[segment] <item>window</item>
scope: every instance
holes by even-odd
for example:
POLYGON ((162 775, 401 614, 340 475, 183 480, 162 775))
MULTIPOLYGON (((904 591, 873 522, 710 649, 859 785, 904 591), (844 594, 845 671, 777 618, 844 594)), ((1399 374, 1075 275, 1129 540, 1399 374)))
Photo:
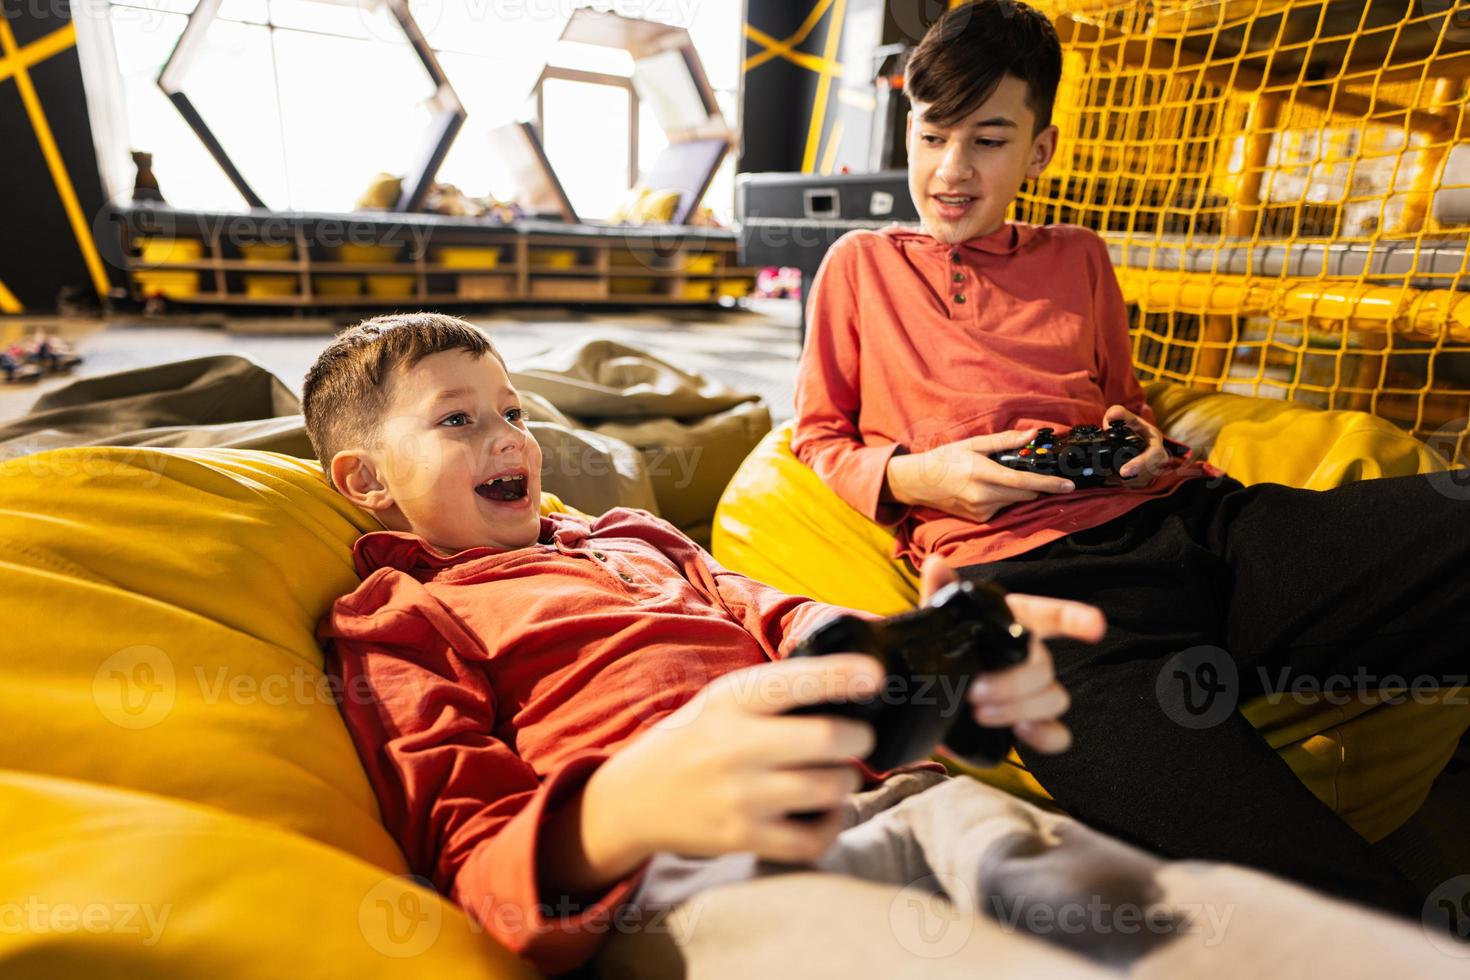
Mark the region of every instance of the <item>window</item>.
MULTIPOLYGON (((404 173, 420 150, 431 114, 423 103, 432 85, 381 6, 371 9, 335 0, 225 0, 209 34, 210 52, 189 70, 187 86, 191 98, 256 192, 274 208, 301 210, 349 210, 377 172, 404 173)), ((578 3, 524 4, 518 17, 501 16, 501 5, 474 0, 427 0, 410 6, 469 115, 438 176, 471 196, 512 194, 484 135, 502 123, 524 116, 544 66, 554 66, 542 99, 547 118, 573 120, 544 128, 548 152, 578 210, 593 218, 611 213, 630 183, 638 160, 646 165, 661 148, 662 134, 645 109, 631 118, 631 61, 624 52, 557 42, 568 12, 578 3)), ((230 210, 242 206, 239 195, 154 82, 197 0, 111 0, 110 13, 131 148, 151 152, 164 195, 176 207, 230 210)), ((647 15, 690 29, 728 122, 735 125, 740 49, 740 4, 725 0, 687 0, 652 6, 647 15)), ((706 201, 726 221, 734 208, 727 162, 706 201)))
POLYGON ((631 157, 634 95, 627 79, 611 80, 606 76, 570 72, 565 69, 549 68, 541 86, 543 144, 548 158, 579 217, 596 221, 610 217, 636 178, 631 157))

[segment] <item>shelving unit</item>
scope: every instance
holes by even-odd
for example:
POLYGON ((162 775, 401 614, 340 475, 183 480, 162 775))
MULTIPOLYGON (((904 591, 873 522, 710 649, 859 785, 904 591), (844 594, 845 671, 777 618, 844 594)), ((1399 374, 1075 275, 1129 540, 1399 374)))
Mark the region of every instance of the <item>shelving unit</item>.
POLYGON ((737 266, 735 234, 699 227, 560 225, 546 221, 493 225, 432 215, 361 214, 335 215, 191 212, 142 207, 118 210, 115 219, 128 285, 127 299, 143 304, 158 297, 170 305, 270 306, 315 309, 379 307, 516 304, 711 305, 748 294, 759 270, 737 266))

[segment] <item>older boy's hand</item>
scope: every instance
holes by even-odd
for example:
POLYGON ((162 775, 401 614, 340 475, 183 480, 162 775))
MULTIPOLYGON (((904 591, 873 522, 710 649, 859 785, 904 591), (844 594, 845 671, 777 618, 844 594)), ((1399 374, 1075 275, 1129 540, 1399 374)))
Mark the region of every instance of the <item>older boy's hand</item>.
POLYGON ((1137 488, 1149 485, 1168 464, 1169 458, 1162 433, 1159 429, 1122 405, 1113 405, 1105 412, 1103 424, 1105 429, 1113 420, 1123 420, 1134 431, 1146 439, 1148 447, 1145 452, 1119 469, 1118 475, 1125 486, 1137 488))
MULTIPOLYGON (((1043 639, 1060 636, 1091 642, 1099 641, 1107 628, 1102 610, 1082 603, 1010 593, 1006 598, 1012 614, 1031 636, 1028 660, 1012 668, 980 676, 971 686, 968 695, 977 723, 991 727, 1012 726, 1017 738, 1046 753, 1060 753, 1071 745, 1071 732, 1058 720, 1070 706, 1069 695, 1056 679, 1052 659, 1043 639)), ((925 561, 921 575, 921 595, 926 604, 933 593, 957 577, 953 569, 933 555, 925 561)))
POLYGON ((1039 429, 1033 428, 967 438, 922 453, 892 456, 887 467, 887 487, 892 497, 901 503, 934 508, 981 523, 987 522, 1002 509, 1015 503, 1037 499, 1043 494, 1069 493, 1076 488, 1066 479, 1013 470, 990 459, 990 454, 1024 446, 1038 434, 1039 429))
POLYGON ((695 698, 647 730, 602 765, 589 782, 583 804, 584 833, 606 867, 626 867, 661 849, 698 857, 748 851, 770 860, 792 863, 814 862, 831 844, 842 827, 840 803, 861 784, 853 760, 871 753, 875 740, 871 725, 829 715, 788 716, 783 713, 800 705, 865 698, 877 693, 885 675, 879 661, 867 655, 844 654, 782 661, 731 672, 709 683, 695 698), (824 811, 819 820, 792 819, 792 813, 824 811))

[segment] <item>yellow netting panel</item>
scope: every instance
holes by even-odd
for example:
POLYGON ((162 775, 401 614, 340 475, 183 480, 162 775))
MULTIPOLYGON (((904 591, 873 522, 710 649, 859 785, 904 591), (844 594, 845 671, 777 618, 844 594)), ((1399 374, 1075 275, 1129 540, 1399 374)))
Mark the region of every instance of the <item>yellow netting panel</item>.
POLYGON ((1470 146, 1460 146, 1470 62, 1470 7, 1455 13, 1454 0, 1156 2, 1041 0, 1035 4, 1053 18, 1065 50, 1064 75, 1053 118, 1062 131, 1059 152, 1044 177, 1023 187, 1013 217, 1039 223, 1066 221, 1092 227, 1107 236, 1124 294, 1135 310, 1135 358, 1140 376, 1337 408, 1366 409, 1410 429, 1447 455, 1470 463, 1470 281, 1465 264, 1470 231, 1470 146))

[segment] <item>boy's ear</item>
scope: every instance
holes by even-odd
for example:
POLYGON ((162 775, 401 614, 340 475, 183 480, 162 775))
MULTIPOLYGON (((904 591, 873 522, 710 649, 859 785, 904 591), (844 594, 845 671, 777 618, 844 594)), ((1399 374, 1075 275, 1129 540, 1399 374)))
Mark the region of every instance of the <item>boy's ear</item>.
POLYGON ((1038 178, 1046 168, 1056 151, 1059 134, 1059 128, 1053 124, 1044 129, 1033 141, 1031 156, 1026 172, 1026 178, 1031 179, 1038 178))
POLYGON ((390 492, 380 479, 372 462, 364 449, 350 449, 337 452, 330 462, 330 472, 333 483, 345 497, 361 508, 371 511, 382 511, 393 506, 393 500, 390 492))

